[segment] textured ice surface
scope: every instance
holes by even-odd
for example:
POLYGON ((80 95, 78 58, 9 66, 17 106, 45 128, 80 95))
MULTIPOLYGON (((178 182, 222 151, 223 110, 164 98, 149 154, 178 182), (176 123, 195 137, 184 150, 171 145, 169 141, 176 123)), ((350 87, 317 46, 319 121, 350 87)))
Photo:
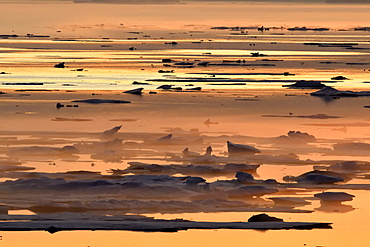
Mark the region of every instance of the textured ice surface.
POLYGON ((259 230, 304 229, 308 230, 315 229, 331 229, 331 223, 301 222, 263 221, 265 222, 204 222, 190 221, 181 219, 169 220, 164 220, 132 215, 126 216, 101 216, 85 214, 54 214, 52 215, 18 216, 0 217, 2 221, 0 225, 0 230, 27 231, 47 231, 52 234, 59 231, 84 230, 124 230, 150 232, 176 232, 181 230, 196 229, 252 229, 259 230))

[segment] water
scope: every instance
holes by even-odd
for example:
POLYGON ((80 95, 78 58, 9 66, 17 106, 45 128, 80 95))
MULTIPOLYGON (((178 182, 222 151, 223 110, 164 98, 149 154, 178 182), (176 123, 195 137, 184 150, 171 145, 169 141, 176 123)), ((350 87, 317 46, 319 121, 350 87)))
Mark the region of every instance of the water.
MULTIPOLYGON (((284 35, 270 35, 275 31, 266 31, 262 33, 252 29, 248 35, 240 37, 229 36, 229 31, 216 31, 208 29, 201 33, 197 33, 195 38, 189 31, 181 35, 167 31, 163 31, 163 35, 171 36, 171 39, 163 40, 156 37, 143 38, 145 32, 139 34, 138 40, 100 39, 96 40, 77 39, 73 41, 46 40, 18 38, 14 40, 1 40, 2 52, 2 68, 6 74, 0 75, 2 80, 3 88, 24 88, 24 85, 10 85, 20 83, 44 83, 40 86, 27 86, 36 89, 62 89, 126 90, 134 88, 132 81, 154 84, 143 87, 151 91, 164 82, 153 82, 147 80, 171 78, 195 79, 193 84, 208 89, 214 88, 207 83, 195 80, 198 78, 208 78, 214 73, 225 73, 228 75, 217 75, 215 79, 219 78, 218 83, 227 83, 227 79, 244 79, 247 85, 240 88, 272 86, 281 86, 292 80, 313 80, 330 81, 331 77, 342 75, 347 76, 351 81, 339 81, 335 86, 340 87, 352 87, 356 88, 367 87, 363 82, 367 82, 370 67, 368 50, 370 46, 366 41, 369 37, 366 32, 340 32, 336 31, 320 32, 307 31, 303 32, 283 31, 284 35), (348 49, 344 47, 319 47, 308 43, 339 44, 353 44, 354 49, 348 49), (272 76, 265 73, 283 73, 288 72, 296 76, 272 76), (193 66, 176 66, 174 62, 189 61, 193 66), (163 58, 172 59, 171 67, 164 67, 163 58), (66 68, 60 69, 52 67, 59 62, 65 62, 66 68), (255 58, 250 55, 254 52, 267 55, 255 58), (199 62, 209 62, 208 66, 199 66, 199 62), (168 71, 173 73, 157 73, 161 70, 168 71), (178 43, 174 45, 167 44, 169 41, 178 43), (136 50, 130 51, 128 47, 135 47, 136 50), (197 73, 208 73, 208 75, 197 75, 197 73), (244 63, 236 63, 239 59, 244 63)), ((186 83, 180 81, 175 85, 184 87, 186 83)))
MULTIPOLYGON (((116 125, 125 124, 121 137, 141 144, 166 134, 168 129, 182 128, 185 132, 176 133, 180 141, 189 138, 187 131, 197 128, 206 140, 203 146, 189 141, 180 146, 132 148, 131 152, 138 156, 124 156, 123 162, 108 162, 85 153, 79 155, 79 160, 69 161, 50 158, 24 160, 24 165, 36 168, 36 171, 54 173, 76 170, 98 171, 104 174, 111 168, 126 169, 128 161, 136 161, 169 164, 163 153, 168 150, 177 154, 188 144, 192 150, 203 152, 206 145, 213 145, 216 155, 222 156, 225 151, 225 137, 252 141, 266 152, 272 154, 287 153, 291 150, 298 151, 301 159, 325 160, 330 159, 368 161, 368 155, 355 156, 355 152, 333 153, 316 148, 332 148, 333 144, 343 142, 369 142, 367 111, 363 106, 369 103, 367 98, 342 99, 327 102, 306 95, 314 90, 293 90, 281 88, 292 80, 320 80, 339 89, 368 90, 370 63, 370 34, 365 31, 353 31, 353 27, 370 26, 369 7, 364 5, 280 4, 255 3, 251 4, 193 3, 169 6, 84 4, 59 3, 38 5, 1 4, 3 11, 0 21, 7 24, 0 27, 2 33, 24 36, 0 40, 0 65, 5 74, 0 74, 1 90, 15 89, 54 90, 50 92, 13 93, 1 99, 1 157, 5 158, 7 149, 35 145, 56 147, 86 141, 97 141, 97 133, 116 125), (55 110, 56 102, 67 102, 87 96, 83 90, 93 90, 107 98, 112 97, 133 100, 132 105, 99 107, 82 105, 75 109, 55 110), (320 141, 307 149, 281 148, 274 149, 269 138, 285 134, 290 130, 298 130, 315 135, 320 141), (160 93, 150 96, 147 91, 154 91, 160 84, 173 84, 184 89, 196 86, 202 87, 202 93, 160 93), (210 29, 215 26, 257 26, 278 27, 262 33, 254 29, 235 31, 210 29), (341 117, 327 120, 288 118, 290 111, 295 115, 311 115, 319 113, 341 117), (193 67, 163 66, 162 58, 195 63, 193 67), (330 31, 286 31, 293 26, 330 27, 330 31), (304 44, 314 42, 326 44, 356 43, 353 50, 342 47, 322 47, 304 44), (212 78, 223 84, 232 79, 245 80, 245 85, 211 85, 203 80, 212 78), (134 95, 122 95, 121 91, 144 86, 144 97, 140 98, 134 95), (71 122, 50 121, 56 117, 93 120, 88 122, 71 122), (27 33, 49 35, 49 38, 26 37, 27 33), (351 79, 335 82, 331 78, 339 75, 351 79), (207 126, 203 123, 209 118, 218 124, 207 126), (59 62, 66 62, 66 68, 53 68, 59 62), (43 83, 43 85, 9 85, 17 83, 43 83), (252 57, 251 52, 258 52, 268 56, 252 57), (133 80, 152 85, 132 85, 133 80), (256 99, 259 101, 236 101, 240 98, 256 99), (196 64, 207 61, 211 65, 204 67, 196 64), (174 70, 174 73, 158 73, 159 70, 174 70), (170 80, 193 79, 192 83, 170 80), (280 118, 262 117, 276 113, 280 118), (168 79, 169 81, 147 81, 153 79, 168 79), (134 119, 130 123, 116 119, 134 119), (283 76, 284 71, 295 76, 283 76), (165 42, 178 42, 174 46, 165 42)), ((289 221, 308 221, 333 222, 333 230, 293 231, 281 231, 195 230, 173 233, 105 232, 62 232, 51 235, 45 232, 3 232, 0 243, 6 246, 65 246, 66 242, 71 246, 181 246, 227 245, 240 246, 251 244, 255 246, 365 246, 367 241, 368 191, 343 190, 356 195, 354 201, 345 203, 352 210, 346 213, 338 211, 325 212, 317 210, 320 206, 317 200, 310 199, 311 204, 303 208, 316 211, 309 214, 277 213, 273 215, 289 221)), ((255 213, 231 213, 146 214, 158 218, 183 218, 192 220, 223 221, 244 221, 255 213)), ((275 178, 279 180, 285 175, 296 175, 309 170, 312 166, 267 165, 261 168, 260 179, 275 178)), ((306 191, 308 197, 321 191, 306 191)), ((369 183, 358 179, 352 183, 369 183)))

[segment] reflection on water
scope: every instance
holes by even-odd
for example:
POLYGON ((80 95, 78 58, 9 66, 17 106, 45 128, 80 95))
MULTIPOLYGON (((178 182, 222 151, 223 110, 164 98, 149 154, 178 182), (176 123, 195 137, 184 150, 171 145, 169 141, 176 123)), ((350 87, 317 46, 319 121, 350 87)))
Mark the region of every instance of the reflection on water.
MULTIPOLYGON (((245 81, 247 85, 226 85, 227 88, 279 87, 292 81, 307 80, 320 80, 327 84, 332 84, 338 87, 366 87, 369 63, 367 62, 369 46, 364 37, 360 37, 356 33, 326 31, 331 35, 324 35, 320 32, 307 31, 309 35, 282 30, 286 35, 269 35, 269 31, 263 34, 253 29, 247 37, 227 38, 223 37, 229 30, 215 30, 209 29, 199 33, 188 32, 171 34, 163 29, 159 36, 143 38, 144 34, 152 30, 146 30, 133 34, 127 32, 122 34, 129 40, 109 38, 91 39, 87 38, 61 40, 52 36, 44 39, 17 37, 0 40, 2 55, 1 63, 4 71, 1 75, 2 84, 10 88, 21 88, 30 83, 39 83, 43 85, 31 85, 35 89, 100 89, 125 90, 134 88, 132 81, 144 82, 147 80, 172 78, 191 79, 194 85, 209 89, 214 88, 202 81, 212 75, 217 82, 230 84, 229 79, 245 81), (335 81, 330 78, 344 74, 351 80, 335 81), (59 69, 53 67, 63 61, 67 67, 59 69), (226 75, 215 75, 221 71, 227 71, 226 75), (272 76, 285 73, 289 72, 289 76, 272 76), (196 75, 204 71, 208 71, 208 75, 196 75), (129 35, 136 35, 134 39, 130 39, 129 35), (259 75, 251 75, 258 70, 259 75), (166 59, 171 62, 163 62, 162 59, 166 59), (187 64, 181 66, 181 61, 187 64), (252 56, 257 53, 259 57, 252 56), (159 71, 172 73, 166 74, 159 71)), ((151 81, 143 87, 147 90, 153 90, 161 83, 151 81)), ((176 82, 177 86, 183 87, 186 83, 176 82)), ((225 88, 224 84, 217 88, 225 88)))
POLYGON ((355 209, 353 206, 349 205, 344 205, 340 203, 321 203, 321 205, 320 207, 315 209, 315 210, 330 213, 346 213, 355 210, 355 209))
MULTIPOLYGON (((79 103, 79 108, 55 108, 57 101, 66 104, 72 100, 92 97, 87 92, 28 92, 29 96, 25 97, 11 91, 2 99, 4 119, 1 123, 1 161, 12 162, 14 170, 4 167, 3 177, 20 178, 33 182, 24 186, 20 181, 9 185, 2 195, 2 200, 15 208, 29 208, 38 213, 50 207, 38 201, 40 189, 36 186, 45 183, 49 194, 48 200, 52 200, 54 209, 69 211, 65 206, 97 208, 108 214, 140 213, 158 218, 182 218, 199 221, 245 221, 254 214, 255 207, 262 208, 270 214, 288 221, 302 221, 333 222, 334 230, 292 231, 269 231, 265 232, 220 230, 216 231, 196 230, 170 234, 162 234, 119 232, 61 232, 51 235, 44 233, 3 233, 3 241, 11 245, 17 245, 17 236, 21 235, 33 243, 40 243, 39 236, 56 244, 78 237, 75 246, 89 244, 90 239, 98 246, 108 243, 114 247, 124 235, 127 244, 145 245, 149 239, 165 246, 173 245, 172 241, 181 242, 185 238, 191 238, 193 243, 205 243, 217 245, 226 239, 237 238, 241 234, 249 236, 257 246, 265 246, 272 238, 277 246, 285 246, 287 237, 292 238, 292 244, 327 245, 336 241, 336 236, 348 230, 348 221, 353 222, 359 239, 364 239, 363 216, 368 210, 366 201, 368 185, 368 166, 366 162, 342 163, 347 160, 367 160, 367 152, 351 155, 351 149, 334 149, 343 144, 355 147, 357 143, 369 143, 366 128, 356 127, 353 122, 366 123, 366 109, 361 106, 367 102, 366 98, 337 99, 335 103, 328 105, 317 98, 304 94, 313 90, 295 91, 294 95, 286 95, 285 91, 263 90, 234 91, 230 89, 215 91, 183 93, 179 92, 159 92, 155 95, 124 95, 120 92, 101 92, 100 98, 119 98, 130 99, 133 103, 125 105, 91 105, 79 103), (276 179, 278 183, 283 183, 283 176, 298 176, 314 168, 324 171, 342 171, 353 179, 345 184, 318 185, 293 183, 279 187, 278 193, 254 197, 239 197, 238 202, 225 204, 225 200, 235 200, 235 196, 228 197, 221 193, 199 194, 197 186, 184 190, 171 191, 179 186, 183 186, 181 182, 170 190, 162 188, 163 196, 153 192, 143 193, 140 186, 149 186, 141 180, 129 182, 134 194, 116 193, 118 188, 112 187, 109 192, 97 186, 88 189, 92 194, 80 189, 84 186, 81 182, 86 179, 108 179, 99 186, 111 186, 113 181, 124 177, 111 177, 109 170, 119 171, 125 174, 125 169, 131 167, 130 174, 167 174, 179 176, 203 176, 211 187, 221 191, 233 191, 232 184, 217 183, 215 179, 230 180, 234 178, 235 172, 230 165, 226 171, 224 162, 243 163, 260 165, 252 179, 246 180, 244 186, 254 185, 275 186, 264 182, 268 179, 276 179), (325 191, 340 191, 355 195, 353 201, 338 205, 322 205, 313 195, 325 191), (247 157, 227 156, 227 140, 237 143, 244 143, 260 149, 262 153, 247 157), (8 189, 19 191, 28 202, 25 206, 6 195, 8 189), (116 130, 122 123, 123 127, 106 139, 101 139, 104 130, 116 130), (66 119, 90 119, 93 121, 50 121, 56 117, 62 117, 66 119), (259 101, 237 101, 238 96, 257 97, 259 101), (347 132, 332 131, 333 125, 346 126, 347 132), (333 118, 311 118, 319 111, 333 118), (154 205, 158 198, 172 201, 154 205), (14 114, 22 111, 27 112, 32 109, 35 114, 14 114), (25 188, 32 193, 32 197, 22 192, 25 188), (138 203, 145 198, 151 198, 151 202, 138 203), (205 149, 212 145, 212 152, 207 154, 205 149), (183 151, 187 146, 189 151, 184 158, 183 151), (173 135, 159 143, 168 133, 173 135), (204 124, 208 120, 217 124, 204 124), (275 117, 263 117, 273 113, 275 117), (80 236, 86 236, 88 240, 83 240, 80 236), (323 125, 318 127, 307 123, 323 125), (194 213, 200 210, 208 213, 194 213), (109 119, 123 120, 113 122, 109 119), (224 210, 228 212, 211 213, 224 210), (31 203, 39 207, 30 207, 31 203), (273 108, 278 103, 280 108, 273 108)), ((344 246, 351 241, 346 238, 337 246, 344 246)), ((235 246, 243 244, 238 241, 235 246)))
MULTIPOLYGON (((249 217, 262 211, 286 221, 309 222, 333 222, 333 230, 291 231, 190 230, 176 233, 146 233, 122 231, 116 232, 101 231, 59 232, 52 235, 45 232, 3 232, 1 242, 7 246, 65 246, 66 241, 71 246, 198 246, 245 246, 246 242, 258 246, 356 246, 364 246, 367 240, 368 196, 370 171, 368 160, 369 143, 367 98, 332 98, 325 100, 309 96, 313 89, 287 89, 280 86, 302 80, 316 80, 340 89, 366 90, 370 66, 368 32, 355 31, 347 26, 367 25, 368 6, 344 8, 340 6, 306 5, 306 9, 296 5, 259 4, 247 5, 207 6, 210 13, 222 13, 225 19, 210 18, 199 5, 170 6, 153 12, 153 6, 83 5, 46 5, 41 18, 49 14, 51 28, 35 27, 30 31, 47 32, 51 37, 6 37, 0 40, 1 88, 6 94, 1 94, 0 149, 1 203, 6 204, 10 214, 25 214, 59 212, 82 212, 120 215, 130 213, 165 219, 181 218, 197 221, 246 221, 249 217), (334 191, 354 194, 353 201, 330 203, 316 199, 315 194, 334 191), (257 148, 261 154, 230 156, 226 141, 257 148), (307 22, 313 26, 330 25, 338 29, 326 31, 290 31, 280 27, 284 24, 304 26, 307 22), (210 26, 261 25, 279 26, 263 33, 254 28, 216 30, 210 26), (56 7, 76 14, 83 9, 86 17, 78 26, 70 26, 77 15, 73 15, 67 20, 55 11, 56 7), (72 101, 92 98, 117 101, 130 100, 131 104, 89 104, 72 101), (168 30, 146 25, 153 16, 159 15, 151 25, 168 24, 168 16, 176 17, 168 30), (97 19, 117 23, 92 25, 96 20, 95 9, 110 10, 97 19), (156 90, 160 84, 171 84, 184 90, 177 91, 156 90), (145 88, 142 96, 121 93, 138 87, 145 88), (199 24, 184 27, 183 15, 199 24), (102 133, 115 127, 116 131, 103 140, 102 133), (331 79, 339 74, 351 80, 336 81, 331 79), (201 86, 201 91, 188 91, 184 89, 201 86), (311 11, 316 11, 316 22, 311 21, 311 11), (63 63, 66 68, 54 68, 55 64, 63 63), (123 12, 128 24, 121 24, 123 12), (285 18, 272 17, 274 11, 285 18), (332 16, 327 15, 329 9, 334 11, 332 16), (243 82, 235 86, 229 82, 243 82), (143 84, 132 85, 133 80, 143 84), (256 9, 265 13, 262 17, 256 9), (56 107, 57 102, 65 107, 56 107)), ((30 27, 18 18, 21 10, 10 3, 1 18, 6 19, 9 13, 19 13, 11 21, 16 32, 30 27)), ((40 9, 30 4, 27 12, 39 13, 40 9)))

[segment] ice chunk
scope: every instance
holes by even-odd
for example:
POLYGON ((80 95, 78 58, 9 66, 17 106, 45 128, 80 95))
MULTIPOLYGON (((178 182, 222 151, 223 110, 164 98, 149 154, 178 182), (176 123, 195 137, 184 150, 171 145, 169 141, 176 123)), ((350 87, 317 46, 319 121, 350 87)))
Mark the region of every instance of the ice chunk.
POLYGON ((107 172, 117 175, 132 173, 135 174, 161 174, 172 175, 177 173, 180 174, 194 176, 221 176, 230 175, 234 174, 239 171, 243 172, 247 172, 252 174, 256 174, 256 170, 260 165, 234 164, 232 163, 224 165, 212 165, 208 164, 204 165, 177 165, 175 164, 171 165, 167 165, 149 164, 138 162, 129 162, 130 167, 123 170, 111 169, 107 172))
POLYGON ((344 173, 350 173, 369 172, 370 170, 370 163, 368 162, 349 161, 345 161, 340 163, 332 165, 327 168, 328 169, 326 170, 339 172, 344 173))
POLYGON ((355 196, 344 192, 323 192, 321 193, 315 194, 314 196, 321 199, 323 201, 335 201, 339 202, 348 201, 352 201, 355 196))
POLYGON ((2 222, 0 226, 0 231, 5 231, 11 229, 15 231, 37 231, 42 230, 54 233, 60 231, 85 230, 121 230, 132 231, 155 232, 176 232, 181 230, 196 229, 254 229, 256 230, 301 229, 311 230, 316 228, 323 229, 331 229, 331 223, 303 222, 285 222, 281 221, 277 218, 268 216, 263 217, 259 216, 258 222, 200 222, 181 219, 166 220, 162 219, 156 219, 137 215, 111 216, 103 216, 90 214, 65 213, 49 215, 51 214, 24 216, 8 216, 2 222))
POLYGON ((333 147, 335 151, 346 152, 350 152, 354 155, 360 155, 358 154, 368 155, 368 154, 370 150, 370 144, 361 142, 349 142, 347 143, 342 143, 334 144, 333 147))
POLYGON ((212 156, 212 151, 213 151, 211 146, 208 146, 204 155, 202 155, 196 158, 191 160, 191 163, 198 164, 217 164, 218 162, 218 157, 213 155, 212 156))
POLYGON ((253 154, 262 152, 258 149, 254 147, 248 145, 238 144, 233 143, 229 141, 227 141, 227 145, 229 154, 253 154))
POLYGON ((283 222, 283 219, 278 218, 274 217, 268 215, 263 213, 264 214, 254 215, 248 219, 248 222, 269 222, 273 221, 274 222, 278 221, 279 222, 283 222))
POLYGON ((71 102, 78 102, 92 104, 106 104, 104 103, 113 104, 120 104, 131 103, 130 101, 118 100, 101 99, 88 99, 84 100, 75 100, 71 102))
POLYGON ((325 87, 325 84, 324 84, 319 81, 305 81, 301 80, 303 81, 298 81, 293 84, 287 85, 283 85, 283 87, 296 88, 307 88, 314 89, 321 88, 325 87))
POLYGON ((197 184, 202 183, 206 181, 206 180, 200 177, 188 177, 185 181, 186 184, 190 186, 199 185, 197 184))
POLYGON ((370 91, 362 91, 358 92, 352 91, 341 91, 329 86, 327 86, 317 91, 310 94, 310 95, 314 96, 323 97, 353 97, 366 96, 370 96, 370 91))
POLYGON ((22 158, 27 159, 53 158, 58 158, 66 160, 75 160, 79 157, 74 155, 80 152, 77 148, 68 145, 61 148, 49 147, 34 146, 19 148, 12 149, 7 152, 6 154, 10 157, 22 158))
POLYGON ((256 185, 250 185, 248 186, 243 186, 236 189, 234 189, 227 191, 227 194, 229 198, 247 198, 254 197, 254 196, 258 197, 262 196, 266 194, 270 194, 278 192, 278 190, 274 188, 272 188, 256 185))
POLYGON ((118 125, 120 126, 116 126, 111 129, 104 131, 100 136, 101 139, 106 140, 107 140, 113 137, 113 135, 114 135, 121 129, 122 125, 118 125))
POLYGON ((189 151, 189 148, 185 148, 182 153, 183 155, 183 157, 192 157, 190 158, 199 157, 200 155, 200 154, 195 152, 189 151))
POLYGON ((291 207, 302 206, 310 204, 310 202, 308 202, 304 199, 306 198, 292 197, 270 197, 272 198, 267 198, 269 199, 273 201, 274 201, 275 205, 278 206, 287 206, 291 207))
POLYGON ((246 183, 253 183, 255 182, 254 178, 250 173, 242 172, 238 171, 240 172, 237 172, 236 176, 234 177, 236 177, 238 182, 245 184, 246 183))
POLYGON ((173 134, 171 134, 164 136, 159 138, 158 140, 157 138, 157 142, 164 143, 171 141, 172 135, 173 134))
POLYGON ((336 177, 320 174, 311 174, 307 175, 303 178, 297 180, 298 183, 305 183, 322 184, 331 184, 344 181, 342 178, 336 177))
POLYGON ((324 184, 330 184, 340 182, 345 182, 351 179, 351 177, 350 177, 345 174, 337 173, 338 172, 324 171, 315 170, 313 171, 307 172, 296 177, 292 176, 286 176, 282 179, 287 182, 292 182, 294 181, 300 183, 305 183, 324 184))
POLYGON ((141 95, 142 94, 142 90, 145 88, 137 88, 135 89, 122 92, 125 93, 137 95, 141 95))
POLYGON ((354 209, 351 205, 346 205, 342 204, 342 202, 347 201, 352 201, 353 197, 355 197, 356 196, 343 192, 322 192, 324 193, 320 193, 313 195, 317 198, 320 198, 320 202, 321 206, 319 208, 315 208, 315 210, 327 212, 344 213, 351 211, 355 210, 354 209))

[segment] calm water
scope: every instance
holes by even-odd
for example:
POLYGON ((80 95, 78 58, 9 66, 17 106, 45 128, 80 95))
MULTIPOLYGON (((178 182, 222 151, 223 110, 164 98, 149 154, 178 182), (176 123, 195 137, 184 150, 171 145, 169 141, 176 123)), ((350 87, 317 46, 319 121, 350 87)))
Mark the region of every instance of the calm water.
POLYGON ((217 88, 234 88, 233 83, 245 83, 235 88, 271 87, 279 88, 281 85, 290 84, 300 80, 317 80, 329 83, 336 82, 330 79, 341 74, 351 80, 338 81, 334 86, 356 88, 367 87, 370 65, 369 59, 370 37, 367 32, 336 31, 318 32, 311 31, 301 32, 278 30, 282 35, 274 35, 275 29, 262 33, 255 30, 249 30, 247 35, 231 35, 236 32, 207 30, 200 32, 162 31, 161 36, 146 35, 152 30, 146 30, 135 33, 124 31, 122 39, 66 39, 56 38, 40 40, 35 38, 0 39, 2 69, 5 74, 0 75, 4 88, 24 88, 27 83, 42 83, 42 85, 26 85, 27 88, 40 89, 74 89, 126 90, 138 87, 131 84, 135 81, 150 84, 143 86, 146 90, 152 90, 162 84, 172 84, 183 87, 188 83, 208 89, 217 88), (353 50, 346 47, 336 47, 332 44, 352 44, 353 50), (332 45, 329 47, 319 47, 309 43, 320 43, 332 45), (54 64, 65 62, 65 68, 54 68, 54 64), (251 53, 264 54, 259 57, 252 57, 251 53), (163 58, 173 60, 169 63, 162 62, 163 58), (294 76, 284 76, 283 72, 288 72, 294 76), (226 84, 221 86, 209 85, 213 83, 226 84), (187 65, 175 65, 185 61, 187 65), (205 62, 206 66, 198 65, 205 62), (135 46, 135 50, 128 49, 135 46), (165 44, 175 42, 177 44, 165 44))
MULTIPOLYGON (((0 72, 0 89, 18 89, 95 90, 126 90, 144 86, 145 93, 162 84, 173 84, 186 89, 188 84, 201 87, 212 95, 190 99, 193 95, 172 99, 172 95, 165 96, 170 105, 178 107, 170 110, 160 109, 161 98, 146 98, 140 101, 130 96, 126 97, 137 102, 129 110, 123 111, 117 107, 96 111, 91 107, 86 111, 55 112, 56 99, 45 95, 41 105, 37 98, 4 98, 1 104, 2 148, 7 148, 6 141, 9 136, 32 142, 34 137, 31 131, 47 130, 56 134, 50 139, 70 143, 83 140, 82 136, 67 137, 58 135, 59 131, 76 131, 98 132, 120 123, 108 119, 134 119, 133 123, 124 122, 126 133, 153 133, 164 132, 164 127, 199 128, 209 142, 215 144, 218 154, 226 150, 221 141, 211 137, 222 134, 261 137, 272 137, 284 134, 293 129, 308 132, 320 138, 318 145, 328 146, 337 141, 351 141, 370 142, 366 125, 368 121, 366 106, 368 99, 343 99, 331 103, 311 98, 299 91, 297 98, 282 97, 286 92, 271 96, 284 85, 300 80, 319 80, 342 89, 367 90, 370 72, 370 33, 365 31, 353 31, 353 27, 370 26, 369 7, 365 5, 259 4, 192 4, 161 6, 136 5, 72 4, 65 3, 40 5, 0 4, 3 11, 0 30, 2 34, 16 34, 23 37, 0 39, 0 72), (317 120, 278 118, 262 118, 263 113, 287 115, 290 111, 302 115, 322 113, 343 117, 335 120, 317 120), (254 103, 239 104, 233 97, 252 97, 256 94, 238 94, 238 89, 264 89, 272 90, 257 94, 263 104, 254 103), (272 27, 263 33, 255 29, 237 30, 216 30, 210 28, 217 26, 258 26, 272 27), (56 117, 93 119, 92 125, 74 122, 49 122, 56 117), (287 27, 329 27, 330 31, 287 31, 287 27), (220 93, 228 89, 236 89, 221 106, 218 97, 214 98, 213 91, 220 93), (192 62, 193 66, 163 66, 163 58, 181 62, 192 62), (352 49, 337 46, 321 47, 304 43, 343 44, 353 43, 352 49), (211 79, 223 84, 238 80, 246 85, 209 85, 211 79), (207 118, 220 122, 210 127, 202 124, 207 118), (351 79, 334 83, 331 78, 340 75, 351 79), (48 38, 27 37, 27 34, 48 35, 48 38), (54 64, 65 62, 67 68, 54 68, 54 64), (18 83, 43 83, 43 85, 13 85, 18 83), (131 85, 134 80, 152 85, 131 85), (253 51, 267 56, 251 57, 253 51), (159 70, 173 70, 173 73, 158 73, 159 70), (200 103, 195 110, 190 100, 200 103), (18 102, 22 109, 13 108, 14 102, 18 102), (200 66, 199 62, 209 62, 209 66, 200 66), (26 131, 22 135, 11 131, 26 131), (284 71, 295 75, 283 76, 284 71), (159 78, 163 81, 146 81, 159 78)), ((304 208, 316 211, 309 214, 274 213, 288 221, 308 221, 333 222, 333 230, 293 231, 269 231, 265 232, 228 230, 209 231, 198 230, 176 233, 92 232, 63 232, 52 235, 44 232, 3 232, 0 246, 23 246, 72 246, 224 246, 228 245, 281 246, 366 246, 368 236, 369 192, 345 190, 356 196, 353 202, 346 203, 352 209, 347 212, 324 212, 316 209, 320 207, 317 200, 304 208)), ((81 169, 90 170, 92 161, 96 162, 99 170, 103 172, 116 166, 123 168, 128 165, 106 163, 82 154, 79 162, 60 162, 59 166, 49 166, 48 162, 28 161, 27 165, 36 167, 37 171, 52 172, 81 169)), ((158 218, 179 218, 213 221, 244 221, 254 213, 200 214, 154 214, 158 218)), ((309 170, 313 167, 265 166, 260 173, 262 179, 273 178, 279 179, 286 174, 298 174, 309 170)), ((325 158, 346 160, 368 160, 368 156, 334 156, 325 158)), ((300 158, 325 159, 323 153, 301 153, 300 158)), ((162 158, 138 156, 146 162, 168 162, 162 158)), ((56 100, 70 99, 75 96, 62 96, 56 100)), ((268 145, 259 143, 260 147, 268 149, 268 145)), ((287 90, 287 94, 295 94, 295 90, 287 90)), ((368 183, 365 179, 355 183, 368 183)))
MULTIPOLYGON (((131 82, 168 77, 206 77, 189 74, 203 72, 212 73, 278 73, 289 72, 297 75, 291 80, 330 80, 331 76, 344 75, 351 79, 350 83, 339 83, 339 86, 368 87, 361 82, 367 81, 370 66, 369 62, 370 34, 365 31, 351 31, 355 27, 363 27, 370 26, 368 14, 370 7, 366 5, 284 4, 262 3, 234 4, 215 3, 207 4, 193 3, 158 6, 154 5, 128 5, 56 3, 54 4, 1 4, 4 14, 0 17, 0 21, 7 24, 1 27, 1 33, 9 35, 15 34, 21 37, 0 40, 1 60, 2 70, 10 74, 0 75, 3 83, 44 83, 43 87, 33 86, 31 88, 56 89, 100 89, 117 90, 133 88, 131 82), (270 27, 270 31, 260 32, 254 29, 241 31, 211 30, 214 26, 270 27), (169 58, 178 62, 185 61, 195 63, 191 69, 185 66, 163 67, 162 58, 169 58), (356 49, 346 49, 346 47, 318 47, 304 43, 352 43, 356 49), (287 31, 286 28, 299 26, 315 28, 320 27, 330 28, 330 31, 287 31), (221 66, 224 60, 232 61, 245 60, 248 66, 221 66), (67 69, 53 69, 54 64, 65 61, 67 69), (251 56, 251 52, 258 52, 268 56, 256 58, 251 56), (41 39, 27 36, 27 34, 51 36, 41 39), (210 62, 210 66, 196 66, 200 62, 210 62), (169 74, 159 74, 158 70, 173 71, 169 74), (83 72, 71 71, 84 68, 83 72), (176 41, 177 45, 166 44, 176 41)), ((223 76, 216 77, 249 80, 282 80, 275 83, 248 83, 240 88, 283 85, 287 77, 251 75, 223 76)), ((207 88, 214 88, 195 80, 194 84, 207 88)), ((143 87, 150 90, 163 83, 152 83, 155 85, 143 87)))

